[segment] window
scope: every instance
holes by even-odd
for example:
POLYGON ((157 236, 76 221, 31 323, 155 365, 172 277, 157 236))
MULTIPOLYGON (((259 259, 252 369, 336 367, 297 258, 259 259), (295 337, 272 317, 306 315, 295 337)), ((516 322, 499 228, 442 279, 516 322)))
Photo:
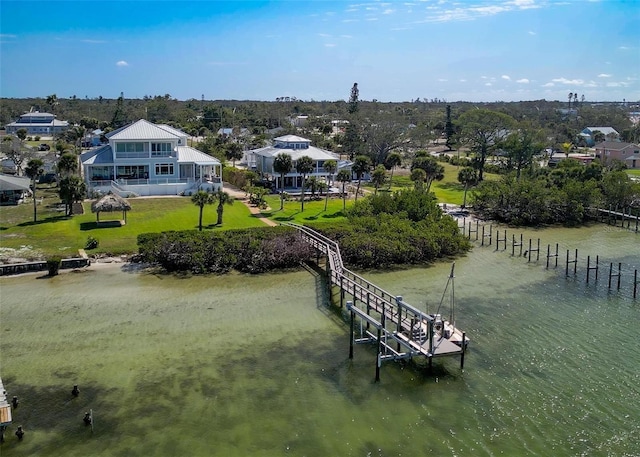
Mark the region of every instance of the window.
POLYGON ((166 157, 170 156, 173 150, 171 143, 151 143, 151 157, 166 157))
POLYGON ((174 173, 174 168, 173 164, 164 164, 160 163, 155 165, 155 174, 158 176, 162 176, 173 175, 174 173))
POLYGON ((143 158, 147 157, 147 153, 145 152, 144 143, 140 142, 132 142, 128 143, 116 143, 116 158, 143 158))

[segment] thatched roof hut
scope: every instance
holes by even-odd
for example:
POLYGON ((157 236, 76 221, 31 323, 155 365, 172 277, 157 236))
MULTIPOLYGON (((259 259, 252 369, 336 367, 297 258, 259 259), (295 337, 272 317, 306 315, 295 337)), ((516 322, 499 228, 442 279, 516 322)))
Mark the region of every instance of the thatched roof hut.
POLYGON ((100 212, 107 212, 122 211, 122 219, 121 224, 126 223, 126 215, 127 211, 131 210, 131 206, 124 198, 112 193, 110 193, 92 203, 91 208, 92 212, 97 214, 97 222, 100 223, 100 212))

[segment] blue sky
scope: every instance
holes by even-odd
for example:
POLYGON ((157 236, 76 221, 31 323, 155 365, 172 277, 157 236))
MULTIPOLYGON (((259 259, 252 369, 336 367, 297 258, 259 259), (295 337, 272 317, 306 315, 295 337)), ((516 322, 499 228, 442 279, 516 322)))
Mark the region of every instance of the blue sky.
POLYGON ((361 100, 406 101, 418 98, 473 101, 566 100, 569 92, 576 92, 589 101, 640 100, 640 0, 456 0, 361 1, 150 1, 0 1, 0 96, 5 97, 43 97, 54 93, 61 97, 116 98, 122 91, 127 98, 169 94, 177 99, 212 99, 271 100, 285 95, 305 100, 347 100, 352 84, 358 82, 361 100))

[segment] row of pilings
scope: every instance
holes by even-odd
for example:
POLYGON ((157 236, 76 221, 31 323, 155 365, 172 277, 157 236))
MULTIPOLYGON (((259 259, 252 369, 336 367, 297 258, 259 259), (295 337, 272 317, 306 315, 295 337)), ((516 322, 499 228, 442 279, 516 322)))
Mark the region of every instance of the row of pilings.
POLYGON ((637 268, 626 266, 619 262, 602 263, 599 255, 593 256, 589 255, 585 258, 580 259, 578 249, 561 252, 558 243, 546 245, 546 249, 541 247, 540 238, 525 238, 522 233, 517 235, 513 233, 509 236, 506 229, 502 230, 494 228, 492 224, 482 224, 477 220, 468 222, 465 218, 458 221, 458 227, 468 239, 488 247, 495 246, 495 251, 507 251, 510 246, 511 256, 517 256, 526 258, 528 263, 533 262, 540 262, 542 255, 547 269, 551 268, 558 269, 560 260, 564 263, 565 277, 578 277, 579 273, 585 275, 586 284, 600 284, 604 272, 607 276, 607 289, 620 291, 624 287, 630 287, 633 300, 640 298, 640 278, 637 268))

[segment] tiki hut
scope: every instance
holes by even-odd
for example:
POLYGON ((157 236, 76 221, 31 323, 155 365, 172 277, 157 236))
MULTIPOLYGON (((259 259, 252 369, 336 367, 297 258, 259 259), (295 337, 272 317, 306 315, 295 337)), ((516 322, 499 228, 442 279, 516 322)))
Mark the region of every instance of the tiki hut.
POLYGON ((124 225, 126 222, 126 213, 131 209, 131 205, 123 198, 113 193, 109 193, 100 199, 92 203, 91 208, 92 212, 97 213, 97 225, 112 225, 114 221, 100 222, 100 212, 107 212, 122 211, 122 219, 118 221, 119 225, 124 225))

